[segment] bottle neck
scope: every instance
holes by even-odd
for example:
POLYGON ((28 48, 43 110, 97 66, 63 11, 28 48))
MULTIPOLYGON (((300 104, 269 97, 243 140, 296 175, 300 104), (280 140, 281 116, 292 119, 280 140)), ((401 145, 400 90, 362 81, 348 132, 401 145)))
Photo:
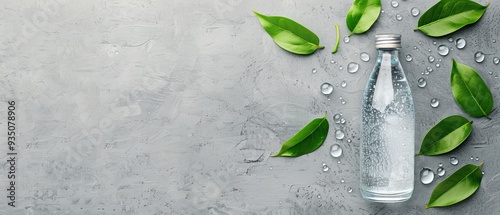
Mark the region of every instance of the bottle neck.
POLYGON ((378 53, 378 56, 382 56, 384 52, 385 53, 388 53, 392 55, 394 57, 398 58, 399 56, 399 49, 377 49, 378 53))

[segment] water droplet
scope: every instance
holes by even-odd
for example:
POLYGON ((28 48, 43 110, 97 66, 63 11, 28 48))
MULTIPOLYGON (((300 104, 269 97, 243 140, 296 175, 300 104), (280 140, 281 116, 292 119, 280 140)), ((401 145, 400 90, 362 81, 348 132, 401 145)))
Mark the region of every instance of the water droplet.
POLYGON ((463 49, 466 45, 466 40, 462 38, 458 38, 455 42, 455 44, 458 50, 459 49, 463 49))
POLYGON ((439 57, 438 62, 441 62, 443 60, 440 58, 439 57))
POLYGON ((496 39, 493 39, 492 42, 495 43, 496 43, 496 39))
POLYGON ((482 175, 486 174, 484 173, 486 172, 482 171, 482 175))
POLYGON ((418 50, 418 47, 414 46, 413 48, 414 50, 418 50))
POLYGON ((339 114, 335 114, 333 117, 335 123, 338 124, 340 123, 340 119, 343 117, 339 114))
POLYGON ((317 69, 315 68, 314 69, 313 67, 312 72, 314 75, 317 71, 317 69))
POLYGON ((438 166, 441 167, 444 165, 441 163, 440 162, 438 166))
POLYGON ((324 162, 323 161, 322 166, 325 166, 327 164, 324 162))
POLYGON ((440 63, 436 63, 435 67, 436 66, 438 68, 442 65, 438 64, 440 63))
POLYGON ((430 102, 431 107, 435 108, 439 106, 439 100, 435 98, 434 98, 432 99, 431 100, 431 104, 430 102))
POLYGON ((474 160, 474 157, 472 155, 470 159, 473 160, 474 160))
POLYGON ((343 139, 345 135, 343 131, 341 130, 336 130, 335 135, 336 139, 340 139, 339 140, 343 139))
POLYGON ((368 53, 364 52, 363 51, 360 55, 360 59, 365 62, 368 62, 370 59, 370 57, 368 53))
POLYGON ((335 60, 331 60, 330 62, 331 64, 335 64, 337 62, 335 60))
POLYGON ((327 172, 329 169, 330 168, 326 165, 324 165, 322 169, 324 171, 322 172, 327 172))
POLYGON ((321 195, 317 195, 317 198, 320 199, 321 199, 321 195))
POLYGON ((424 184, 429 184, 433 182, 434 178, 434 173, 431 169, 427 168, 423 168, 420 172, 420 181, 424 184))
POLYGON ((405 60, 408 62, 412 61, 413 58, 412 57, 410 54, 408 54, 405 56, 405 60))
POLYGON ((428 61, 431 63, 433 63, 435 60, 434 56, 430 55, 429 57, 428 55, 428 61))
POLYGON ((339 182, 344 183, 345 182, 344 179, 340 179, 342 180, 339 182))
POLYGON ((435 45, 438 43, 435 41, 431 42, 435 45))
MULTIPOLYGON (((341 117, 340 120, 340 124, 344 124, 346 122, 345 118, 341 117)), ((345 101, 344 100, 344 102, 345 102, 345 101)))
POLYGON ((339 164, 342 162, 340 160, 336 162, 339 164))
POLYGON ((347 140, 348 143, 351 143, 352 141, 349 137, 347 140))
POLYGON ((384 11, 382 8, 381 13, 385 13, 385 9, 384 11))
POLYGON ((399 2, 395 0, 392 0, 391 3, 391 5, 393 8, 397 8, 399 6, 399 2))
POLYGON ((425 78, 422 77, 418 79, 418 85, 420 88, 424 88, 425 87, 427 83, 425 79, 425 78))
POLYGON ((331 147, 330 153, 332 157, 336 157, 336 158, 341 156, 342 154, 342 150, 341 146, 337 144, 333 144, 331 147))
POLYGON ((437 47, 438 53, 439 55, 443 56, 447 56, 449 52, 449 48, 445 45, 440 45, 437 47))
POLYGON ((430 67, 428 67, 427 66, 426 71, 430 72, 429 73, 433 71, 434 70, 430 67))
POLYGON ((500 59, 498 57, 494 57, 493 59, 493 63, 496 65, 498 65, 500 63, 500 59))
POLYGON ((344 42, 347 43, 351 40, 350 39, 349 36, 345 36, 344 38, 344 42))
POLYGON ((270 167, 269 166, 269 170, 272 170, 274 168, 270 167))
POLYGON ((450 157, 450 163, 453 165, 457 165, 459 162, 459 160, 455 157, 450 157))
POLYGON ((449 42, 453 42, 455 40, 451 37, 449 38, 448 39, 449 42))
POLYGON ((321 92, 325 95, 330 95, 333 91, 333 86, 329 83, 326 82, 322 84, 321 87, 321 92))
POLYGON ((484 53, 480 51, 479 51, 474 54, 474 58, 477 63, 480 63, 484 61, 485 57, 484 53))
POLYGON ((352 193, 353 189, 350 187, 347 188, 348 193, 352 193))
POLYGON ((479 159, 479 157, 476 157, 476 161, 480 160, 479 159))
POLYGON ((437 172, 436 172, 438 176, 442 177, 443 175, 444 177, 445 172, 446 172, 443 167, 439 167, 437 170, 437 172))
POLYGON ((491 71, 487 73, 491 74, 489 75, 493 75, 493 72, 491 71))
POLYGON ((414 7, 411 9, 411 15, 414 17, 418 16, 420 14, 420 10, 418 8, 414 7))
POLYGON ((347 86, 347 83, 344 79, 341 83, 341 87, 344 88, 347 86))
POLYGON ((343 67, 341 66, 338 68, 341 70, 343 70, 343 67))
POLYGON ((396 19, 399 21, 403 19, 402 15, 400 14, 396 14, 396 19))
POLYGON ((350 73, 355 73, 357 72, 359 68, 359 64, 358 64, 354 62, 350 62, 348 65, 347 70, 350 73))

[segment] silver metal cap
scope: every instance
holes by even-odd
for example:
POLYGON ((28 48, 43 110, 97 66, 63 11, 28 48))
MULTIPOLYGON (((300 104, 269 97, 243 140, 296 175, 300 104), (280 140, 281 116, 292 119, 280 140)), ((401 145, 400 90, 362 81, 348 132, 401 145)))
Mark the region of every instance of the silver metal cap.
POLYGON ((379 34, 377 35, 376 36, 376 41, 375 45, 377 49, 382 48, 401 48, 401 35, 399 34, 379 34))

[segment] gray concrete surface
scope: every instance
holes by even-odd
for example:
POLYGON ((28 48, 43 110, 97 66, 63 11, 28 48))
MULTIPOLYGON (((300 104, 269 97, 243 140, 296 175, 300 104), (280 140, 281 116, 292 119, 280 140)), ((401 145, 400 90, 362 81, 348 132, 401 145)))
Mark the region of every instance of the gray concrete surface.
POLYGON ((0 7, 0 57, 1 136, 0 158, 4 161, 0 174, 0 214, 500 214, 499 120, 498 109, 491 114, 493 119, 473 119, 474 132, 463 145, 445 156, 415 157, 415 193, 408 202, 397 204, 377 204, 364 201, 358 192, 358 173, 359 121, 361 96, 375 57, 374 34, 387 32, 400 33, 403 39, 402 59, 409 53, 414 60, 403 64, 414 94, 417 120, 415 151, 419 148, 426 131, 444 117, 455 114, 465 115, 452 98, 449 82, 452 57, 475 68, 489 86, 498 107, 500 89, 499 66, 493 64, 493 57, 500 56, 498 16, 500 1, 493 0, 484 17, 474 25, 442 38, 431 38, 414 31, 418 18, 410 15, 410 8, 418 7, 422 13, 437 1, 400 1, 397 8, 390 7, 390 0, 382 0, 384 12, 369 32, 351 37, 348 43, 341 42, 338 54, 330 54, 335 41, 334 23, 339 23, 342 38, 348 34, 344 18, 352 1, 254 1, 232 0, 194 1, 132 1, 84 1, 54 0, 38 1, 3 1, 0 7), (418 179, 420 169, 427 166, 435 171, 442 162, 447 176, 465 164, 484 162, 485 174, 480 188, 470 199, 451 207, 425 210, 425 205, 433 189, 445 177, 438 177, 431 185, 423 185, 418 179), (265 14, 286 16, 304 24, 318 35, 326 48, 308 56, 293 55, 280 49, 262 29, 252 10, 265 14), (292 159, 271 157, 289 137, 313 118, 322 116, 326 110, 331 124, 330 134, 323 146, 311 154, 292 159), (7 206, 8 172, 6 132, 8 100, 16 101, 17 120, 16 207, 7 206), (336 86, 329 99, 321 94, 319 88, 324 81, 336 86), (342 145, 344 155, 334 159, 329 154, 329 147, 335 143, 342 145), (436 48, 442 43, 453 49, 447 57, 438 56, 436 48), (461 51, 447 40, 465 38, 468 45, 461 51), (353 75, 346 72, 348 62, 359 62, 360 70, 353 75), (344 125, 334 124, 331 117, 340 112, 347 121, 344 125), (477 51, 485 52, 486 56, 484 63, 475 63, 473 54, 477 51), (427 61, 428 54, 441 59, 439 68, 427 61), (335 140, 333 133, 341 128, 347 136, 342 140, 335 140), (416 81, 421 77, 427 77, 427 87, 419 88, 416 81), (369 63, 358 59, 361 51, 371 55, 369 63), (441 104, 436 109, 430 106, 431 98, 438 98, 441 104), (448 162, 452 155, 461 162, 455 167, 448 162), (429 65, 434 71, 428 75, 421 75, 429 65), (322 162, 329 166, 329 171, 322 172, 322 162), (343 79, 348 83, 345 88, 338 86, 343 79), (396 21, 396 14, 402 14, 402 21, 396 21))

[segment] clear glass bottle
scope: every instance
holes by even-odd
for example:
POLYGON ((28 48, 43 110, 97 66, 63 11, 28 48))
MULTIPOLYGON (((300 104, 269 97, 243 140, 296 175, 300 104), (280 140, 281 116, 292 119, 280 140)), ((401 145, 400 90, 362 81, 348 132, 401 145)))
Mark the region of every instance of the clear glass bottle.
POLYGON ((376 62, 365 89, 362 104, 361 139, 360 150, 360 188, 363 198, 371 201, 389 203, 406 201, 411 197, 414 187, 414 154, 415 117, 413 100, 411 90, 399 60, 399 50, 401 46, 401 35, 395 34, 376 35, 376 47, 378 51, 376 62))

